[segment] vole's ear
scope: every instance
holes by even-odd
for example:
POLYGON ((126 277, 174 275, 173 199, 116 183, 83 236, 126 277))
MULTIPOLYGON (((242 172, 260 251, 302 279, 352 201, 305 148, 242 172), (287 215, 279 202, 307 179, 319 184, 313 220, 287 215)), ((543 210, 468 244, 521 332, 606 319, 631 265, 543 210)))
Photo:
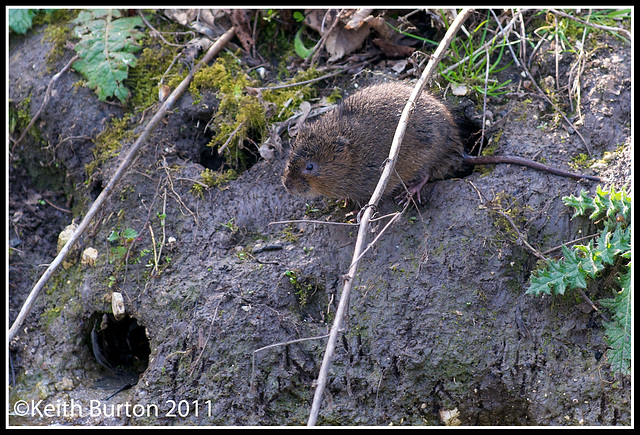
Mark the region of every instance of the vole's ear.
POLYGON ((343 136, 338 136, 335 141, 334 143, 336 147, 340 150, 343 150, 349 147, 351 143, 350 140, 343 136))

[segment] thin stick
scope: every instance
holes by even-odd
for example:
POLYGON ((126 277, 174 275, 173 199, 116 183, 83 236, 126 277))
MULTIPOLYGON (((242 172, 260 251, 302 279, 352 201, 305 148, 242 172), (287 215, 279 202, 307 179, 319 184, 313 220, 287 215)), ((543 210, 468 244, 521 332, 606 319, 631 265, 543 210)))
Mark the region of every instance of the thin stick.
POLYGON ((540 259, 546 262, 548 260, 541 252, 530 245, 511 217, 503 211, 499 209, 491 209, 494 211, 504 217, 509 223, 516 233, 518 238, 529 250, 533 254, 540 259))
POLYGON ((89 225, 91 220, 108 198, 135 158, 139 150, 151 133, 167 112, 175 103, 188 87, 199 67, 207 63, 231 40, 236 30, 232 27, 216 41, 198 64, 190 71, 188 75, 166 100, 133 145, 107 185, 92 205, 74 233, 64 246, 36 284, 25 301, 21 310, 9 331, 8 341, 13 340, 44 286, 68 254, 72 247, 89 225))
MULTIPOLYGON (((483 110, 482 125, 481 136, 480 138, 478 155, 482 155, 484 141, 485 139, 486 117, 487 94, 488 90, 488 81, 490 61, 489 49, 487 47, 485 52, 486 59, 485 82, 484 86, 483 105, 483 110)), ((476 143, 473 147, 475 148, 476 143)))
POLYGON ((63 73, 68 70, 71 66, 80 56, 76 55, 63 67, 63 69, 52 77, 47 87, 43 101, 40 107, 23 132, 19 138, 15 141, 11 151, 12 155, 13 155, 16 147, 24 138, 28 132, 36 122, 44 108, 48 103, 50 99, 53 87, 53 86, 63 73))
POLYGON ((317 44, 312 48, 311 52, 307 58, 303 63, 305 67, 309 64, 309 60, 313 64, 316 60, 319 54, 321 49, 325 44, 328 37, 333 30, 340 21, 344 9, 341 9, 337 14, 335 19, 328 31, 323 34, 317 44))
POLYGON ((329 368, 348 303, 356 274, 361 260, 360 255, 364 247, 369 230, 369 221, 376 205, 384 193, 390 177, 393 172, 409 119, 415 108, 415 103, 420 95, 426 83, 434 72, 455 34, 465 19, 472 10, 466 7, 453 22, 432 57, 413 90, 404 108, 390 148, 389 156, 379 181, 368 205, 364 209, 361 220, 353 256, 354 260, 350 265, 348 273, 345 278, 345 282, 329 337, 323 360, 318 377, 312 406, 307 425, 314 426, 317 420, 326 385, 329 368))
POLYGON ((223 145, 218 149, 218 155, 221 155, 228 146, 231 141, 242 127, 244 124, 244 122, 241 122, 234 130, 230 135, 223 145))
POLYGON ((285 220, 281 221, 270 222, 269 225, 283 224, 296 223, 322 224, 334 225, 351 226, 359 226, 355 223, 341 222, 328 221, 310 220, 285 220))
POLYGON ((287 83, 279 85, 264 87, 247 87, 248 90, 255 91, 273 90, 286 88, 300 85, 304 85, 315 82, 335 76, 344 72, 344 69, 339 69, 333 72, 316 78, 294 83, 287 83))
POLYGON ((251 378, 250 383, 251 387, 251 392, 255 395, 255 358, 257 353, 264 350, 276 347, 308 341, 312 340, 316 340, 323 339, 329 337, 329 334, 325 334, 320 336, 308 337, 282 342, 271 344, 260 348, 253 351, 251 356, 252 362, 251 378))

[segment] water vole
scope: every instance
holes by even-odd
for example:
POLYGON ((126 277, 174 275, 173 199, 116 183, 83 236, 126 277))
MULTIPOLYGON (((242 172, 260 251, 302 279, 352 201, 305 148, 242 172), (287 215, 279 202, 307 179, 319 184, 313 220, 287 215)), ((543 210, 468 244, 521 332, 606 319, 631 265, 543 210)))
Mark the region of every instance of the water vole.
MULTIPOLYGON (((332 111, 326 114, 319 120, 301 127, 292 143, 291 153, 282 178, 283 184, 288 191, 299 196, 310 197, 324 196, 330 198, 349 199, 363 205, 371 196, 380 178, 382 165, 387 158, 399 119, 414 86, 405 83, 393 82, 367 87, 347 98, 332 111)), ((453 116, 446 106, 428 93, 423 92, 410 119, 395 167, 396 174, 392 174, 384 195, 389 195, 404 182, 410 193, 420 201, 420 190, 429 181, 445 178, 452 175, 466 164, 473 165, 503 163, 513 163, 532 167, 567 177, 600 180, 596 177, 569 173, 530 160, 508 156, 472 157, 465 154, 460 129, 453 116)))

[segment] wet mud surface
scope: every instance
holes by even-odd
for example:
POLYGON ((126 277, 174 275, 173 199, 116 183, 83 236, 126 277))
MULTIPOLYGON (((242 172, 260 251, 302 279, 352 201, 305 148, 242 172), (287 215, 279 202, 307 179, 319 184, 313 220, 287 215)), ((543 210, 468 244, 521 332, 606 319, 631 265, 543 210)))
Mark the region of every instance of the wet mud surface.
MULTIPOLYGON (((10 424, 119 425, 305 425, 326 339, 296 340, 328 334, 355 241, 356 227, 307 223, 273 224, 279 221, 305 219, 343 221, 348 210, 322 198, 311 202, 289 195, 280 182, 288 147, 272 161, 260 161, 235 180, 197 196, 191 188, 204 168, 199 160, 208 138, 203 130, 217 100, 209 94, 196 106, 187 94, 151 138, 80 244, 80 251, 93 246, 99 254, 94 266, 77 263, 57 273, 45 289, 10 348, 10 402, 25 401, 71 408, 46 416, 10 417, 10 424), (132 228, 138 232, 125 257, 118 257, 110 234, 132 228), (129 326, 120 329, 110 315, 113 291, 122 293, 129 326), (91 336, 100 331, 99 348, 118 369, 109 370, 97 362, 91 336)), ((524 294, 536 259, 490 208, 496 204, 515 211, 528 242, 544 251, 593 231, 587 220, 573 219, 560 198, 586 190, 594 194, 597 183, 571 180, 511 165, 500 165, 485 172, 432 183, 426 190, 427 203, 408 212, 363 260, 351 299, 346 329, 338 341, 319 425, 443 425, 451 413, 464 425, 630 425, 630 379, 612 375, 606 364, 603 321, 598 313, 579 311, 580 296, 534 298, 524 294)), ((12 247, 9 277, 9 321, 13 322, 22 303, 48 263, 56 256, 57 235, 90 205, 126 151, 108 161, 94 181, 85 184, 84 166, 93 159, 93 138, 121 108, 98 102, 91 90, 73 86, 80 76, 65 73, 38 127, 49 147, 30 139, 17 150, 18 160, 9 167, 9 241, 12 247)), ((582 78, 584 125, 578 127, 598 160, 608 151, 614 155, 595 170, 610 185, 630 187, 631 157, 631 51, 628 45, 609 37, 590 58, 582 78)), ((502 129, 496 153, 540 158, 568 170, 572 155, 588 152, 577 135, 560 124, 549 130, 554 114, 541 100, 511 97, 498 100, 490 107, 502 129)), ((68 59, 47 71, 43 58, 49 48, 35 32, 11 45, 9 91, 14 103, 31 95, 31 114, 40 106, 49 79, 68 59)), ((381 205, 380 214, 398 209, 388 200, 381 205)), ((362 87, 368 77, 353 78, 362 87)))

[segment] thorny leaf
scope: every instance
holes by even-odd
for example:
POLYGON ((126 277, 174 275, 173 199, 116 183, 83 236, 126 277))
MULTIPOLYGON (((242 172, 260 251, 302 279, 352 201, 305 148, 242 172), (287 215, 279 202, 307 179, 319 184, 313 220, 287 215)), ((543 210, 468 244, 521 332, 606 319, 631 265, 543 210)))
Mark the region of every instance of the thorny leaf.
POLYGON ((593 240, 587 245, 575 245, 572 250, 562 245, 564 259, 557 261, 550 261, 545 268, 531 275, 530 285, 526 293, 537 295, 542 294, 563 294, 567 288, 587 288, 587 277, 593 279, 608 266, 615 266, 622 259, 630 260, 625 264, 620 264, 619 268, 623 271, 621 276, 615 276, 621 288, 613 298, 599 300, 603 307, 610 309, 613 313, 613 319, 605 324, 605 339, 610 348, 606 354, 613 371, 629 374, 631 362, 631 207, 631 199, 624 190, 616 192, 612 186, 609 192, 603 191, 598 185, 595 197, 591 198, 584 191, 578 196, 563 197, 564 204, 575 208, 575 213, 573 217, 591 212, 589 218, 594 221, 604 220, 604 226, 594 248, 593 240))

